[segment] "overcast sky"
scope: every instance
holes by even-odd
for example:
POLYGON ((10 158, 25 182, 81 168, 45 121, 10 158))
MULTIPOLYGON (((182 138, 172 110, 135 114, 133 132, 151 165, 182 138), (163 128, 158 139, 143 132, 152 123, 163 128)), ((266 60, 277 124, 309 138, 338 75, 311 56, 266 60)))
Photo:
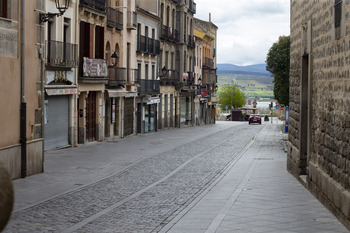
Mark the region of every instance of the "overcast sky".
POLYGON ((228 63, 238 65, 248 65, 265 63, 267 53, 272 44, 278 40, 280 35, 290 35, 290 0, 200 0, 193 0, 196 3, 197 9, 195 17, 207 21, 209 20, 209 12, 211 12, 212 22, 218 27, 217 50, 217 63, 228 63))

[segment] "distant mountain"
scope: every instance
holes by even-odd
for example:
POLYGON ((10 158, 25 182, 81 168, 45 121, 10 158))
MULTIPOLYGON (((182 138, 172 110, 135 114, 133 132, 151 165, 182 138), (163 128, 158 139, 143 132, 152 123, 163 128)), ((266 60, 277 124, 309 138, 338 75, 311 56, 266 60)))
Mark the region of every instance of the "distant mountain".
POLYGON ((271 76, 271 73, 267 71, 266 70, 266 64, 258 64, 246 66, 239 66, 231 64, 217 64, 217 73, 218 75, 231 74, 250 75, 259 76, 271 76))

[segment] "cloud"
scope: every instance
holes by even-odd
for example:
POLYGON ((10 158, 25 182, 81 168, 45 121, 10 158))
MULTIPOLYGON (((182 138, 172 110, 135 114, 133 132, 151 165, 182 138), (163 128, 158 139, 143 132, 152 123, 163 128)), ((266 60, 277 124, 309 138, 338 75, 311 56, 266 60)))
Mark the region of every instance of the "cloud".
POLYGON ((260 63, 264 63, 268 50, 280 35, 289 35, 289 0, 217 0, 218 4, 214 4, 209 0, 196 0, 197 8, 197 13, 195 17, 209 21, 209 12, 211 12, 212 18, 212 22, 218 26, 218 63, 230 63, 240 65, 246 65, 260 63))

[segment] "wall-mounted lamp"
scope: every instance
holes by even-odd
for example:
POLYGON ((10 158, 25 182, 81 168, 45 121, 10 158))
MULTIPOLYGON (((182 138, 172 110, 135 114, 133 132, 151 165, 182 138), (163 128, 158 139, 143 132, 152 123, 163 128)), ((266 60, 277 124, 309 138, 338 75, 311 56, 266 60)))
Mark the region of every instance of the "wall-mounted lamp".
POLYGON ((198 79, 198 83, 200 84, 202 80, 201 77, 201 75, 198 79))
POLYGON ((114 51, 115 52, 111 55, 112 61, 113 66, 116 66, 118 63, 119 58, 118 54, 114 51))
POLYGON ((69 7, 69 4, 70 0, 55 0, 56 8, 58 9, 59 13, 49 13, 51 12, 45 13, 40 13, 40 22, 46 22, 48 21, 55 16, 60 17, 58 16, 62 16, 69 7))

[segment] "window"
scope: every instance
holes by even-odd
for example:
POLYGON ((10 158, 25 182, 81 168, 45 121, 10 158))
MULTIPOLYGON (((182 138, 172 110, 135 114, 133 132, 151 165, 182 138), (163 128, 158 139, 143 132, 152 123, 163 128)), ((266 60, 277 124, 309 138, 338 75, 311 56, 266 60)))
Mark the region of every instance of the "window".
POLYGON ((149 73, 148 75, 149 71, 149 65, 147 64, 145 64, 145 79, 148 80, 149 78, 149 73))
POLYGON ((342 11, 342 0, 335 0, 334 9, 334 20, 335 34, 335 38, 338 39, 341 37, 341 29, 342 11))
POLYGON ((341 21, 341 12, 342 0, 335 0, 335 6, 334 4, 335 12, 335 28, 340 27, 341 21))
POLYGON ((7 0, 0 0, 0 17, 7 18, 7 0))

